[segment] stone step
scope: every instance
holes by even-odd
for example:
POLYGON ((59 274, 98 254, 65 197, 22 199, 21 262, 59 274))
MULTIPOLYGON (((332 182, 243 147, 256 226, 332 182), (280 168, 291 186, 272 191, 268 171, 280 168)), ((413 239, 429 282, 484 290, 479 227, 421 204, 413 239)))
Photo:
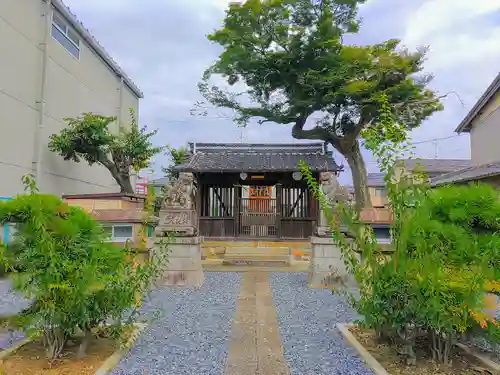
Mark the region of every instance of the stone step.
POLYGON ((244 255, 251 256, 256 255, 256 256, 260 255, 265 256, 277 256, 281 255, 286 256, 290 255, 290 250, 287 248, 255 248, 251 247, 245 248, 240 247, 236 248, 231 247, 226 249, 225 256, 232 255, 244 255))
POLYGON ((254 258, 250 259, 241 259, 225 258, 222 263, 223 266, 243 266, 266 267, 288 267, 290 264, 288 260, 268 259, 258 259, 254 258))
POLYGON ((272 255, 252 254, 227 254, 224 256, 224 260, 254 260, 277 261, 287 261, 287 263, 290 259, 289 255, 272 255))

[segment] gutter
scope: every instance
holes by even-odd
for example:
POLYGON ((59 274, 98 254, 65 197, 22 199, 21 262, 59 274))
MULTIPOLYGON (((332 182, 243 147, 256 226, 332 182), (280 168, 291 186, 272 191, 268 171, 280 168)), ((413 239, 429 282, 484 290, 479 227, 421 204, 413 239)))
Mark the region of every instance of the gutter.
POLYGON ((123 101, 124 78, 120 77, 119 97, 119 103, 117 117, 117 133, 118 131, 119 133, 122 122, 122 117, 123 101))
MULTIPOLYGON (((142 92, 105 50, 90 33, 77 18, 64 4, 61 0, 51 0, 54 7, 68 20, 71 25, 82 37, 87 43, 104 61, 119 78, 123 78, 125 83, 139 99, 145 98, 142 92)), ((51 1, 47 0, 43 0, 46 1, 51 1)))
POLYGON ((51 0, 42 0, 46 3, 44 12, 41 17, 44 17, 44 39, 40 46, 43 54, 42 59, 42 69, 41 76, 40 97, 38 103, 38 125, 35 134, 35 146, 34 144, 35 156, 34 165, 36 181, 40 189, 43 175, 42 163, 43 151, 42 143, 43 135, 43 131, 45 127, 46 88, 47 84, 47 78, 49 53, 48 52, 52 21, 51 20, 51 0))

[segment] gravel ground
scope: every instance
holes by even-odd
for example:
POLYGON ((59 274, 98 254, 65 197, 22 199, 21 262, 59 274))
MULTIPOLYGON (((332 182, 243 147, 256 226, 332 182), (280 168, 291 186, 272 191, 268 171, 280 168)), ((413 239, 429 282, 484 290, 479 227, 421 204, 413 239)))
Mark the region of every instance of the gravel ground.
POLYGON ((165 375, 174 374, 219 375, 223 374, 228 352, 229 338, 236 307, 236 301, 239 291, 241 276, 237 273, 205 273, 205 285, 200 290, 177 288, 173 289, 165 287, 154 292, 151 299, 144 308, 151 321, 136 345, 127 356, 111 374, 116 375, 165 375), (160 316, 154 317, 161 310, 160 316))
POLYGON ((331 290, 319 289, 310 289, 307 284, 307 273, 272 273, 269 277, 281 335, 285 358, 289 364, 291 375, 367 375, 373 373, 367 369, 356 354, 355 350, 348 345, 335 327, 335 323, 345 323, 354 320, 356 316, 342 297, 332 294, 331 290))
MULTIPOLYGON (((9 280, 5 279, 0 279, 0 316, 11 315, 16 313, 29 306, 29 301, 28 301, 11 291, 11 284, 9 280)), ((0 329, 0 351, 1 351, 9 347, 14 343, 24 337, 23 332, 7 332, 0 329)))

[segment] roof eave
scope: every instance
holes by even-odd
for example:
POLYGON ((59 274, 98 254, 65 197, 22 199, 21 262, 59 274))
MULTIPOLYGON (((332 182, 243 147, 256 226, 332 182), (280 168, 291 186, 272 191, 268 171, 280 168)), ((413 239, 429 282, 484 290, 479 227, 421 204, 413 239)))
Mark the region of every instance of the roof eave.
MULTIPOLYGON (((300 172, 300 168, 298 167, 295 169, 284 169, 262 170, 246 170, 224 169, 208 169, 186 168, 176 170, 180 172, 195 173, 255 173, 287 173, 300 172)), ((308 168, 312 172, 340 172, 344 170, 341 166, 336 169, 315 168, 308 168)))
POLYGON ((69 21, 71 25, 95 51, 114 72, 119 78, 123 78, 124 83, 128 86, 137 97, 141 99, 145 96, 138 87, 131 79, 111 57, 105 50, 75 16, 64 4, 61 0, 52 0, 53 6, 69 21))
POLYGON ((500 91, 500 72, 489 86, 477 102, 469 112, 463 120, 455 130, 455 132, 459 133, 466 132, 470 132, 472 122, 482 109, 497 92, 500 91))

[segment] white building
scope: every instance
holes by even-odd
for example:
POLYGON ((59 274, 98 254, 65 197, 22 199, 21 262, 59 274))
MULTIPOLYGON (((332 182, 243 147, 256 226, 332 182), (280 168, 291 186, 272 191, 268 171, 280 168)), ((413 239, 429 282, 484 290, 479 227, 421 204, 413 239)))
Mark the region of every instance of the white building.
POLYGON ((10 197, 22 191, 21 177, 29 173, 36 174, 39 187, 43 192, 59 195, 63 194, 117 192, 118 188, 108 171, 103 167, 65 161, 59 156, 49 151, 47 146, 50 135, 57 133, 65 126, 64 118, 80 116, 84 111, 109 116, 116 116, 122 125, 129 123, 129 109, 134 109, 138 114, 139 98, 143 97, 140 90, 113 60, 60 0, 0 0, 0 197, 10 197))

